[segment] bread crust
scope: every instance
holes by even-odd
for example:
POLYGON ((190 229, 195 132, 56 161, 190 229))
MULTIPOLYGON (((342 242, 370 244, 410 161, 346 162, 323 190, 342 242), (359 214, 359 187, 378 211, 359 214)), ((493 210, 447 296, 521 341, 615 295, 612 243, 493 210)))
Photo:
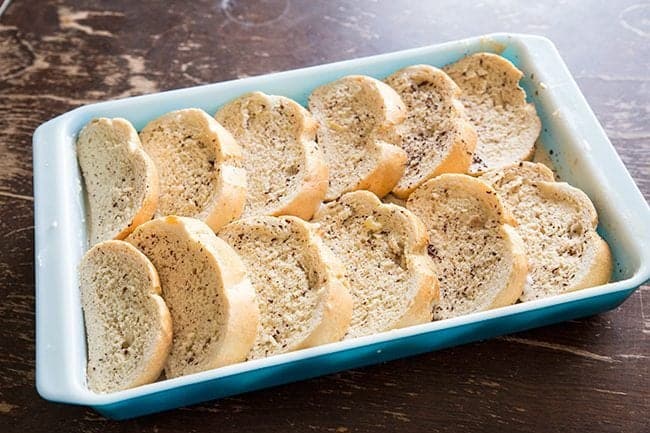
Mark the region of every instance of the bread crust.
MULTIPOLYGON (((140 133, 143 146, 158 167, 159 176, 163 177, 179 163, 169 158, 169 154, 182 153, 180 149, 184 144, 165 140, 157 135, 162 129, 182 130, 195 140, 200 141, 202 146, 210 147, 216 158, 211 162, 214 172, 211 184, 213 188, 208 199, 197 212, 188 213, 182 209, 183 203, 170 204, 170 200, 160 201, 156 216, 175 215, 197 218, 203 221, 215 231, 224 225, 240 216, 244 208, 246 189, 246 173, 241 167, 242 156, 240 147, 230 133, 215 120, 202 110, 193 108, 170 112, 148 123, 140 133), (165 153, 162 149, 162 141, 166 141, 166 145, 177 146, 175 152, 165 153)), ((161 181, 161 195, 169 194, 170 189, 163 186, 165 182, 161 181)))
MULTIPOLYGON (((245 155, 246 151, 245 139, 239 136, 239 131, 245 134, 247 120, 244 111, 249 103, 263 103, 268 111, 281 104, 285 112, 285 116, 290 116, 299 120, 298 127, 293 132, 295 140, 300 143, 304 154, 301 183, 298 189, 280 199, 275 206, 261 209, 261 214, 274 216, 287 215, 293 215, 306 220, 310 219, 322 201, 328 188, 329 171, 321 151, 315 141, 318 124, 308 111, 291 99, 282 96, 268 95, 261 92, 251 92, 230 102, 215 114, 215 118, 231 132, 233 136, 240 137, 240 144, 245 155)), ((256 173, 248 173, 249 181, 256 173)), ((244 211, 245 216, 253 216, 256 212, 251 214, 244 211)))
MULTIPOLYGON (((224 239, 237 251, 237 242, 246 242, 245 234, 249 233, 253 235, 256 230, 265 229, 277 234, 283 224, 290 226, 285 229, 293 231, 292 236, 298 236, 303 246, 301 250, 305 258, 301 263, 305 273, 315 272, 322 284, 318 289, 318 300, 315 310, 309 314, 311 320, 318 320, 311 330, 299 340, 287 342, 287 346, 270 354, 278 354, 338 341, 343 337, 349 325, 352 313, 352 298, 349 292, 341 263, 323 243, 317 231, 317 227, 294 216, 273 217, 269 216, 256 216, 242 219, 229 224, 218 233, 224 239)), ((270 334, 270 330, 264 330, 262 334, 257 335, 259 340, 270 334)), ((250 273, 259 271, 249 262, 247 268, 250 273)), ((251 351, 248 359, 259 356, 251 351)), ((248 258, 240 251, 245 262, 248 258)), ((262 292, 260 288, 260 297, 262 292)))
MULTIPOLYGON (((147 257, 129 243, 118 240, 109 240, 97 244, 86 253, 82 259, 80 266, 80 278, 82 301, 86 326, 89 357, 88 366, 88 384, 91 390, 98 392, 110 392, 131 388, 153 382, 159 377, 162 371, 171 347, 172 337, 172 326, 170 312, 161 296, 161 289, 157 271, 147 257), (153 334, 146 345, 144 350, 143 359, 138 369, 129 377, 114 378, 116 382, 109 384, 101 384, 97 382, 100 378, 95 378, 92 372, 105 366, 105 362, 94 359, 93 354, 96 350, 92 346, 97 342, 98 336, 89 334, 89 325, 102 319, 98 317, 91 317, 91 306, 97 293, 92 288, 92 278, 99 270, 94 268, 100 264, 94 262, 104 255, 113 255, 122 260, 139 262, 144 278, 150 282, 146 295, 148 300, 154 307, 156 323, 149 329, 153 334)), ((122 275, 122 268, 115 268, 115 273, 122 275)), ((102 291, 106 291, 109 287, 97 287, 102 291)), ((106 326, 115 326, 110 323, 106 326)))
MULTIPOLYGON (((151 219, 158 205, 159 185, 157 170, 153 162, 143 149, 137 132, 128 120, 121 118, 97 118, 90 121, 80 132, 77 142, 77 153, 80 166, 84 179, 89 206, 90 224, 90 236, 91 244, 111 239, 123 239, 139 225, 151 219), (130 222, 115 232, 108 234, 103 233, 95 221, 96 213, 104 213, 103 219, 114 221, 114 208, 106 206, 103 209, 95 196, 94 185, 89 185, 89 180, 90 160, 98 161, 98 152, 104 151, 104 146, 90 149, 93 136, 101 133, 111 135, 120 145, 124 146, 127 153, 134 164, 141 166, 142 170, 141 176, 144 180, 145 189, 142 193, 142 200, 137 210, 130 218, 130 222)), ((117 180, 113 177, 102 182, 101 188, 108 188, 110 183, 117 180)), ((127 179, 122 183, 128 183, 127 179)))
MULTIPOLYGON (((514 229, 516 222, 504 206, 493 188, 485 182, 467 175, 446 173, 430 180, 421 185, 409 198, 407 202, 407 208, 414 212, 423 222, 430 232, 437 229, 432 227, 424 208, 433 207, 435 212, 435 205, 445 203, 434 198, 433 192, 439 190, 450 191, 454 194, 460 192, 462 196, 475 200, 482 204, 481 208, 486 219, 497 222, 494 230, 497 236, 503 240, 505 247, 500 256, 508 267, 507 275, 498 281, 499 285, 489 290, 494 293, 488 303, 484 305, 475 305, 470 312, 479 311, 510 305, 518 299, 522 292, 528 270, 527 259, 521 238, 514 229)), ((446 290, 456 290, 456 287, 446 287, 441 282, 441 306, 434 318, 442 319, 452 317, 459 314, 447 312, 448 304, 453 298, 454 293, 446 290)), ((442 264, 443 268, 441 277, 444 281, 451 277, 443 271, 449 264, 442 264)), ((476 273, 480 274, 488 270, 477 268, 476 273)), ((471 235, 471 229, 468 225, 466 231, 467 236, 471 235)), ((440 249, 444 245, 432 245, 434 249, 440 249)), ((470 244, 474 241, 469 236, 466 243, 470 244)), ((430 242, 435 242, 435 236, 431 236, 430 242)))
MULTIPOLYGON (((324 230, 328 214, 337 210, 341 205, 347 206, 370 217, 376 214, 389 215, 392 222, 407 234, 404 239, 403 251, 407 268, 412 280, 406 283, 409 299, 406 308, 402 311, 397 319, 390 323, 388 327, 377 332, 386 331, 411 325, 425 323, 431 320, 432 306, 438 299, 438 283, 432 261, 427 255, 428 236, 424 224, 412 213, 399 205, 382 203, 375 194, 364 190, 346 193, 336 201, 328 203, 322 206, 314 217, 314 223, 321 225, 324 230)), ((337 229, 327 226, 328 231, 337 229)), ((356 288, 351 286, 353 293, 356 288)), ((356 301, 361 302, 362 298, 356 301)))
MULTIPOLYGON (((398 94, 389 86, 382 82, 371 77, 360 75, 350 75, 317 88, 309 97, 309 108, 319 123, 320 130, 329 130, 330 126, 324 120, 325 113, 323 113, 318 102, 329 88, 348 82, 361 87, 366 93, 375 95, 382 101, 380 109, 382 117, 374 127, 368 138, 375 163, 370 170, 361 174, 357 181, 342 188, 342 191, 334 191, 330 188, 325 197, 326 202, 335 199, 346 192, 358 190, 369 190, 381 198, 389 193, 401 177, 404 171, 407 158, 406 152, 399 147, 399 138, 396 134, 396 126, 402 122, 406 115, 405 107, 398 94)), ((326 154, 327 159, 327 143, 323 143, 324 137, 319 134, 319 144, 326 154)), ((330 177, 340 174, 330 165, 330 177)))
MULTIPOLYGON (((424 83, 429 83, 435 85, 435 91, 440 97, 443 103, 452 108, 447 112, 439 113, 449 121, 444 131, 453 137, 450 145, 443 150, 443 157, 436 166, 432 166, 415 181, 408 183, 404 181, 406 177, 394 187, 393 194, 399 198, 405 199, 421 184, 434 177, 444 173, 466 173, 472 161, 472 156, 476 146, 477 136, 474 128, 465 116, 465 110, 460 100, 461 90, 451 78, 443 71, 430 65, 413 65, 395 72, 384 81, 402 96, 414 91, 413 87, 417 87, 424 83)), ((400 134, 407 134, 406 122, 400 126, 400 134)), ((406 104, 407 113, 417 108, 408 106, 407 99, 402 98, 406 104)), ((446 109, 444 104, 439 110, 446 109)), ((407 166, 405 177, 409 170, 407 166)), ((429 152, 437 151, 432 148, 429 152)))
MULTIPOLYGON (((209 272, 213 272, 219 284, 216 288, 218 301, 220 299, 224 325, 219 331, 217 341, 208 344, 205 349, 206 354, 201 363, 189 365, 175 359, 184 354, 176 339, 189 331, 180 328, 178 316, 173 317, 175 330, 174 342, 165 369, 167 377, 176 377, 244 361, 255 339, 259 316, 254 289, 246 276, 245 268, 238 255, 222 240, 217 237, 207 225, 198 220, 185 217, 168 216, 155 219, 142 225, 128 237, 127 241, 142 250, 160 270, 162 266, 172 266, 163 264, 168 257, 177 260, 188 249, 198 250, 202 254, 209 272), (160 257, 149 251, 147 244, 152 237, 173 236, 178 241, 171 254, 160 257), (181 352, 178 356, 175 351, 181 352)), ((185 290, 188 296, 192 296, 187 287, 173 287, 171 279, 162 281, 163 295, 169 304, 173 316, 176 307, 170 301, 169 293, 173 290, 185 290)))

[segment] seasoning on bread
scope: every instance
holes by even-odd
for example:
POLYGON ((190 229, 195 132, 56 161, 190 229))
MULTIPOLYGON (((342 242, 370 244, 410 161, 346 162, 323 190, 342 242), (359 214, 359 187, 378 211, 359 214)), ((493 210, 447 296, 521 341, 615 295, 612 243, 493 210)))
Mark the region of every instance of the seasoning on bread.
POLYGON ((247 358, 255 359, 341 340, 348 328, 352 312, 352 299, 349 293, 341 263, 323 243, 315 226, 298 218, 289 216, 281 217, 258 216, 236 221, 223 228, 219 233, 237 252, 245 263, 250 277, 257 292, 261 318, 257 338, 247 358))
POLYGON ((127 120, 120 118, 97 118, 89 122, 80 132, 76 144, 77 156, 84 182, 88 206, 87 213, 90 243, 92 245, 105 240, 124 238, 138 225, 150 219, 154 214, 158 200, 158 176, 154 164, 142 148, 137 132, 127 120))
POLYGON ((525 91, 518 84, 524 74, 505 58, 491 53, 476 53, 443 68, 462 90, 461 98, 470 121, 476 129, 478 137, 473 163, 469 171, 475 174, 507 166, 511 164, 530 159, 534 153, 535 144, 541 129, 541 122, 532 103, 527 103, 525 91))
POLYGON ((442 173, 467 173, 470 166, 477 138, 474 128, 468 120, 460 98, 461 91, 451 78, 441 70, 428 65, 413 65, 395 72, 385 80, 400 96, 406 107, 407 114, 406 119, 398 128, 402 147, 408 155, 408 162, 403 176, 393 190, 393 194, 400 198, 407 198, 410 193, 424 182, 442 173))
POLYGON ((259 316, 254 289, 246 275, 244 266, 238 255, 204 223, 192 218, 169 216, 155 219, 138 227, 127 239, 147 256, 156 268, 160 278, 163 296, 171 312, 174 334, 172 347, 165 366, 166 377, 171 378, 215 368, 245 360, 247 355, 255 340, 259 316))
POLYGON ((322 150, 329 168, 329 188, 325 199, 330 202, 346 192, 366 189, 381 197, 390 192, 403 174, 407 158, 406 154, 399 146, 399 137, 396 133, 396 126, 405 119, 405 107, 398 94, 386 84, 368 76, 350 75, 319 87, 309 96, 309 108, 319 124, 317 135, 318 143, 322 150))
POLYGON ((528 269, 524 245, 514 227, 515 222, 508 213, 493 188, 481 180, 462 174, 444 174, 427 182, 414 191, 407 201, 407 208, 420 217, 428 231, 429 237, 428 253, 434 260, 440 285, 440 301, 434 311, 434 319, 444 319, 513 304, 522 293, 528 269))
POLYGON ((612 258, 608 245, 596 232, 598 221, 596 210, 584 192, 563 182, 555 182, 553 172, 541 163, 522 162, 502 169, 486 172, 481 178, 493 186, 519 224, 515 229, 523 240, 526 248, 530 269, 526 285, 520 300, 525 301, 532 300, 608 283, 612 272, 612 258))
POLYGON ((424 227, 417 217, 403 207, 391 204, 384 204, 373 194, 367 191, 358 191, 345 194, 337 200, 323 205, 314 218, 314 222, 321 226, 325 242, 346 266, 346 273, 354 300, 352 322, 345 338, 352 338, 431 321, 433 304, 438 299, 438 286, 433 263, 427 255, 428 236, 424 227))
POLYGON ((140 133, 142 145, 157 167, 160 180, 160 193, 156 216, 176 215, 200 219, 215 230, 240 216, 244 206, 246 190, 246 174, 241 166, 242 162, 241 149, 231 134, 227 131, 214 119, 200 109, 184 109, 168 113, 148 123, 140 133))
POLYGON ((233 100, 218 111, 215 117, 234 137, 242 148, 243 164, 247 174, 248 188, 243 217, 258 215, 294 215, 309 220, 324 198, 328 185, 328 170, 321 151, 315 141, 315 136, 318 125, 309 112, 293 100, 282 96, 267 95, 261 92, 253 92, 233 100))
POLYGON ((150 261, 139 251, 127 242, 116 240, 109 240, 97 244, 84 255, 79 268, 81 297, 87 340, 88 363, 87 368, 87 382, 90 389, 96 392, 104 393, 127 389, 155 381, 161 373, 171 346, 172 336, 172 325, 169 311, 160 295, 161 291, 158 275, 150 261))

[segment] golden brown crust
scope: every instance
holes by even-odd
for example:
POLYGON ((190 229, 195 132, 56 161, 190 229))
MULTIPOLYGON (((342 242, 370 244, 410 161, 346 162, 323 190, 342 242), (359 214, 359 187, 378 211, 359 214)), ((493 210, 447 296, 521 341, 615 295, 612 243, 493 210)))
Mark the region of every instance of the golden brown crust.
POLYGON ((364 190, 372 192, 379 197, 383 197, 389 193, 402 176, 406 162, 406 155, 403 150, 395 146, 383 142, 377 143, 378 155, 378 162, 374 169, 363 179, 353 187, 349 191, 364 190))

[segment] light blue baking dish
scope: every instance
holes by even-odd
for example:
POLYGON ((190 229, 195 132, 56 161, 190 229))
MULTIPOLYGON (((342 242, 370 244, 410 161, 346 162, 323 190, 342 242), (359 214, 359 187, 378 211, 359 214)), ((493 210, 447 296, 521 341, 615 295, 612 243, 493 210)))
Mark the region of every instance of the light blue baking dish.
POLYGON ((62 115, 40 126, 34 134, 35 251, 36 269, 36 385, 41 396, 49 400, 90 406, 107 417, 123 419, 407 356, 598 313, 616 307, 650 277, 650 209, 619 158, 552 43, 542 37, 510 34, 494 34, 444 44, 262 76, 84 106, 62 115), (75 135, 92 117, 126 117, 139 129, 152 119, 168 111, 189 107, 199 107, 211 113, 228 100, 252 90, 288 96, 304 104, 313 88, 348 74, 365 74, 380 78, 408 65, 423 63, 441 66, 477 51, 497 52, 509 59, 526 73, 522 83, 541 117, 543 124, 542 141, 547 150, 553 150, 552 159, 561 178, 583 189, 593 200, 600 217, 599 231, 609 243, 615 258, 613 282, 602 286, 541 300, 326 345, 273 357, 234 365, 110 394, 95 394, 85 386, 86 350, 77 279, 77 265, 86 248, 84 201, 74 149, 75 135))

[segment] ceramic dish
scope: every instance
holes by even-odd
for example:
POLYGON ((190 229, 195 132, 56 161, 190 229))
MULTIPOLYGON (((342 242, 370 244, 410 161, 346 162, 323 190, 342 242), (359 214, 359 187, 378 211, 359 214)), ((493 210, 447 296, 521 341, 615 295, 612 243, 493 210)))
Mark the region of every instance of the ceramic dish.
POLYGON ((84 106, 46 122, 37 129, 33 137, 34 167, 36 291, 36 381, 39 394, 48 400, 90 406, 109 418, 123 419, 389 360, 593 314, 616 307, 650 277, 650 209, 619 158, 552 43, 542 37, 510 34, 494 34, 454 42, 285 72, 84 106), (509 59, 525 73, 522 84, 541 117, 543 125, 541 140, 561 178, 584 190, 594 202, 600 218, 599 232, 608 241, 615 259, 615 270, 610 284, 549 298, 317 347, 216 369, 109 394, 95 394, 85 386, 86 349, 76 267, 87 247, 83 195, 74 148, 76 134, 85 123, 97 116, 128 118, 138 130, 152 119, 166 112, 187 107, 199 107, 210 113, 232 98, 253 90, 287 96, 304 104, 313 88, 346 75, 356 73, 382 78, 403 67, 419 63, 441 66, 478 51, 496 52, 509 59))

